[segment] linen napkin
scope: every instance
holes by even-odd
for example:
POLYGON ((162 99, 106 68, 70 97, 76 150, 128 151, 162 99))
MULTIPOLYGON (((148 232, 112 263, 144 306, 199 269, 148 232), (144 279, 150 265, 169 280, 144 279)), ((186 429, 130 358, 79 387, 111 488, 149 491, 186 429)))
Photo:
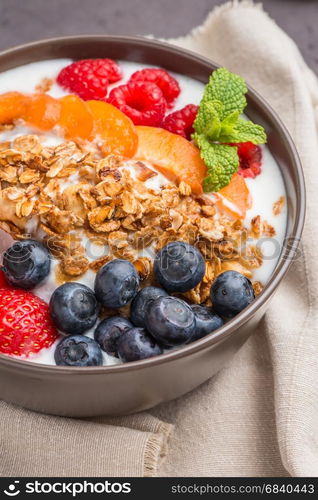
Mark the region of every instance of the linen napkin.
POLYGON ((249 1, 233 1, 215 9, 203 24, 188 36, 170 41, 204 55, 240 74, 267 99, 286 124, 296 143, 307 179, 308 211, 301 253, 281 286, 260 326, 227 367, 208 382, 188 395, 139 415, 110 419, 75 420, 41 415, 0 403, 0 476, 228 476, 318 476, 318 339, 317 296, 318 270, 315 253, 318 242, 317 207, 318 177, 316 171, 318 151, 316 122, 318 118, 318 81, 306 65, 293 41, 256 5, 249 1))

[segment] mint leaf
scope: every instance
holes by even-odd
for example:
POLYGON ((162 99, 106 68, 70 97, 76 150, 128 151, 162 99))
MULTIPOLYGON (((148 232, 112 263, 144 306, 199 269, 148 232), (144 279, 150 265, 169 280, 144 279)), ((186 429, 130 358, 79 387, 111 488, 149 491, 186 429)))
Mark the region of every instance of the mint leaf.
POLYGON ((230 142, 235 143, 248 142, 252 142, 255 144, 264 144, 266 141, 266 134, 262 126, 253 123, 253 122, 241 119, 239 119, 235 125, 229 132, 225 130, 220 133, 219 138, 220 142, 230 142))
POLYGON ((220 118, 219 118, 222 106, 222 103, 215 101, 211 101, 201 104, 197 115, 195 121, 195 129, 197 133, 205 135, 212 139, 218 136, 221 130, 221 122, 220 118))
POLYGON ((222 140, 223 135, 224 136, 231 136, 236 126, 240 113, 237 111, 230 113, 221 123, 221 126, 220 133, 218 137, 218 141, 221 142, 231 142, 222 140))
POLYGON ((203 134, 195 134, 195 139, 200 149, 200 155, 207 167, 208 175, 204 180, 204 191, 218 191, 227 185, 230 181, 233 175, 237 170, 239 163, 236 147, 211 143, 203 134))
POLYGON ((222 110, 219 116, 221 120, 222 120, 231 113, 236 112, 242 113, 246 106, 246 100, 245 95, 247 92, 247 88, 244 79, 237 75, 232 73, 225 68, 219 68, 213 72, 209 79, 209 83, 206 85, 202 101, 200 102, 218 101, 222 103, 222 110))
POLYGON ((266 135, 264 129, 250 121, 244 120, 240 117, 246 105, 246 97, 247 87, 243 79, 224 68, 220 68, 213 72, 205 89, 195 121, 193 138, 199 147, 201 156, 208 169, 208 176, 204 182, 204 191, 217 191, 229 183, 233 174, 238 169, 239 159, 236 147, 227 145, 231 143, 250 142, 257 144, 266 143, 266 135))

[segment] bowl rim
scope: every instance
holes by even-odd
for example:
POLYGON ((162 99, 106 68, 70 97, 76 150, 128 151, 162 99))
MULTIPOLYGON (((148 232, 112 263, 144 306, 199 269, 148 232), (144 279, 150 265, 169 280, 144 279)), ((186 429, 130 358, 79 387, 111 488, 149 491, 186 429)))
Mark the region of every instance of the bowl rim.
MULTIPOLYGON (((133 362, 93 367, 70 367, 42 364, 5 355, 0 353, 0 364, 13 368, 27 369, 36 372, 61 374, 65 373, 86 376, 99 374, 123 373, 129 371, 134 371, 162 365, 201 351, 228 338, 241 325, 247 322, 270 298, 288 271, 297 253, 305 221, 306 203, 306 196, 304 174, 296 147, 285 125, 273 109, 261 95, 248 84, 248 94, 253 96, 253 101, 270 115, 275 128, 279 132, 280 140, 284 138, 291 157, 293 157, 297 173, 295 181, 296 199, 297 204, 294 224, 289 238, 290 242, 284 256, 281 254, 271 277, 261 294, 257 296, 251 304, 235 317, 214 332, 192 343, 155 357, 133 362)), ((189 50, 164 42, 140 36, 84 34, 48 38, 18 45, 0 52, 0 59, 22 51, 33 50, 45 44, 65 44, 70 41, 83 43, 92 41, 121 42, 142 46, 146 44, 169 54, 182 55, 197 62, 216 67, 221 67, 212 60, 189 50)), ((33 61, 34 62, 45 60, 40 58, 33 61)))

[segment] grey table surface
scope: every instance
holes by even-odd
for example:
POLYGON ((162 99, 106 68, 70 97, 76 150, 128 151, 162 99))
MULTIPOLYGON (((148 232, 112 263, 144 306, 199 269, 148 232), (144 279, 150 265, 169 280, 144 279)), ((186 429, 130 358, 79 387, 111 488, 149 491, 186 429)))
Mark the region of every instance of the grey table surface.
MULTIPOLYGON (((59 35, 89 33, 144 35, 151 34, 158 37, 169 37, 183 35, 202 22, 214 6, 223 3, 223 0, 0 0, 0 49, 6 48, 25 42, 59 35)), ((294 39, 301 49, 309 65, 318 73, 318 0, 263 0, 263 6, 282 28, 286 30, 294 39)))

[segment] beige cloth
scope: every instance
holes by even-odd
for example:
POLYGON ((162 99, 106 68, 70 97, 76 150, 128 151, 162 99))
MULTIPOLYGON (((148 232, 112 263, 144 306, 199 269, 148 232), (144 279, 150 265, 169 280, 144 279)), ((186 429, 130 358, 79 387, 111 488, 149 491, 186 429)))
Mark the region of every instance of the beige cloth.
POLYGON ((315 256, 318 241, 317 204, 318 180, 316 163, 318 150, 315 120, 318 116, 318 81, 306 66, 295 45, 261 9, 248 2, 233 2, 212 12, 204 24, 187 37, 172 41, 203 54, 239 73, 269 101, 287 125, 298 147, 307 179, 308 213, 301 255, 277 293, 260 327, 227 367, 211 380, 189 395, 140 415, 118 419, 74 420, 38 415, 1 403, 0 408, 0 475, 75 476, 89 475, 136 476, 160 474, 166 476, 247 476, 251 475, 268 476, 318 476, 318 336, 317 325, 318 269, 315 256), (166 421, 175 425, 167 448, 167 438, 172 428, 166 421))

